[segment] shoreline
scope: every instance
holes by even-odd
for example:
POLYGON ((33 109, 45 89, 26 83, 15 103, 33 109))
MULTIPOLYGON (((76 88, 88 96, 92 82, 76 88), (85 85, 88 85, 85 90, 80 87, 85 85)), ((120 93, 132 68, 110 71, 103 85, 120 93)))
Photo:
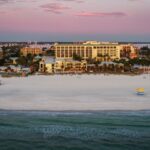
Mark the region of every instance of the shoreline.
MULTIPOLYGON (((42 73, 39 73, 31 74, 24 76, 23 77, 37 76, 56 76, 60 75, 63 76, 67 75, 69 76, 73 76, 80 75, 78 76, 89 75, 118 75, 122 76, 120 75, 125 76, 135 76, 146 75, 150 75, 147 73, 111 73, 107 72, 105 73, 60 73, 52 74, 44 73, 46 74, 42 73)), ((5 78, 20 77, 22 77, 21 75, 20 73, 20 75, 16 74, 15 76, 13 73, 13 75, 10 73, 0 73, 0 77, 5 78)))
POLYGON ((115 109, 117 110, 114 109, 110 110, 112 109, 108 110, 110 109, 104 110, 35 110, 37 109, 33 110, 26 110, 12 109, 0 109, 0 112, 4 111, 13 112, 51 112, 49 113, 53 112, 51 113, 59 112, 57 113, 61 112, 64 113, 62 112, 66 113, 64 112, 69 113, 67 112, 74 113, 79 113, 77 112, 81 113, 79 112, 83 113, 81 112, 85 113, 89 113, 104 112, 137 112, 137 111, 141 112, 145 111, 150 112, 150 109, 141 109, 137 110, 125 109, 127 110, 115 109))
POLYGON ((41 115, 52 114, 59 115, 63 114, 64 115, 83 115, 81 114, 85 115, 100 114, 107 114, 112 115, 116 113, 121 115, 130 114, 134 115, 139 114, 150 114, 150 109, 140 110, 80 110, 76 111, 72 110, 64 110, 60 111, 54 110, 56 111, 52 110, 14 110, 0 109, 0 114, 5 113, 20 114, 26 114, 30 113, 28 114, 39 115, 37 114, 41 115))
POLYGON ((144 75, 138 76, 132 77, 134 76, 123 76, 115 75, 117 76, 112 75, 108 76, 102 75, 94 75, 72 76, 63 76, 60 75, 56 76, 30 76, 26 78, 0 78, 2 80, 2 84, 0 87, 0 109, 11 110, 24 110, 31 111, 29 110, 50 111, 93 111, 116 110, 146 110, 150 109, 150 84, 149 86, 150 77, 145 77, 144 75), (136 89, 140 87, 145 88, 145 95, 139 97, 136 93, 136 89))

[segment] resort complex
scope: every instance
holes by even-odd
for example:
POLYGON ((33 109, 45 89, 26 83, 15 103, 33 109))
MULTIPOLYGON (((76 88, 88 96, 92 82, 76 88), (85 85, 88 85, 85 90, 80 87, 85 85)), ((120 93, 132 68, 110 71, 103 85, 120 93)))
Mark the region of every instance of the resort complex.
POLYGON ((90 41, 86 41, 88 42, 67 43, 54 43, 54 45, 52 45, 51 50, 55 52, 54 59, 52 60, 49 58, 45 57, 44 56, 40 62, 39 69, 40 72, 55 73, 61 72, 62 73, 71 73, 75 72, 82 73, 87 71, 88 72, 99 72, 103 70, 104 70, 103 66, 108 67, 117 67, 122 73, 124 65, 120 63, 120 64, 111 61, 118 60, 122 58, 128 58, 132 59, 138 57, 138 49, 134 46, 130 44, 123 45, 118 43, 104 42, 90 41))
POLYGON ((129 43, 105 42, 91 41, 84 41, 86 42, 57 43, 53 43, 49 44, 45 43, 28 43, 1 45, 0 54, 0 64, 1 62, 0 72, 21 73, 25 74, 32 73, 36 72, 44 74, 70 73, 103 73, 107 72, 112 73, 123 73, 128 72, 126 73, 137 72, 149 72, 150 68, 148 65, 142 65, 145 64, 149 64, 149 59, 144 57, 149 56, 146 51, 138 48, 134 45, 129 43))

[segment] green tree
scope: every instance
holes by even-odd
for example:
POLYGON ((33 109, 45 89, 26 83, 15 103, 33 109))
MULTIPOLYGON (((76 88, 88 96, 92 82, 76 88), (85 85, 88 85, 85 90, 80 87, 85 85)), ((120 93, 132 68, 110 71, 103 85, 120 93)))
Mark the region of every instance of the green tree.
POLYGON ((46 53, 47 56, 55 56, 55 51, 53 50, 47 50, 46 53))
POLYGON ((83 58, 75 53, 73 53, 73 60, 81 61, 82 59, 83 58))
POLYGON ((17 61, 18 64, 23 66, 27 66, 27 60, 25 56, 22 56, 18 58, 17 61))

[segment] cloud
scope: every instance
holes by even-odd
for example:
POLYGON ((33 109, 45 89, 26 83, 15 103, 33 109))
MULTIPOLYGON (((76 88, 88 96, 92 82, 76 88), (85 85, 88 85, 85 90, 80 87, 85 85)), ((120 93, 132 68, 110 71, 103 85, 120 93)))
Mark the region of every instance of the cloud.
POLYGON ((10 4, 22 2, 37 2, 39 0, 0 0, 0 6, 7 4, 10 4))
POLYGON ((12 0, 0 0, 0 4, 4 4, 9 3, 14 1, 12 0))
POLYGON ((76 16, 87 17, 122 17, 126 16, 126 14, 122 12, 80 12, 82 13, 77 13, 76 16))
MULTIPOLYGON (((36 2, 41 0, 0 0, 0 4, 4 4, 13 3, 24 2, 28 2, 26 1, 31 2, 36 2)), ((62 1, 67 2, 74 2, 81 3, 85 1, 86 0, 55 0, 58 1, 64 2, 62 1)))
POLYGON ((45 10, 45 11, 50 12, 56 14, 60 14, 64 12, 64 10, 67 10, 71 8, 66 6, 65 6, 59 3, 49 3, 47 4, 46 4, 39 6, 45 10))
POLYGON ((127 0, 130 2, 135 2, 136 3, 137 2, 142 3, 146 1, 144 0, 127 0))
POLYGON ((82 3, 86 1, 84 0, 56 0, 58 1, 62 1, 73 2, 82 3))
POLYGON ((128 0, 131 1, 144 1, 142 0, 128 0))

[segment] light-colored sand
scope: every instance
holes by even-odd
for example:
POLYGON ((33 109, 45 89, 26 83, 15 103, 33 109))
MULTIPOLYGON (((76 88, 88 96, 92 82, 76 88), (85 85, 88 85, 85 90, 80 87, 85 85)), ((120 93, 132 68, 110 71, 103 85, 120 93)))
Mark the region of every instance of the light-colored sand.
POLYGON ((35 76, 24 78, 0 78, 3 83, 0 87, 0 109, 21 110, 57 110, 55 111, 62 110, 133 110, 150 109, 150 75, 140 76, 127 76, 111 75, 107 76, 101 75, 80 75, 82 76, 77 75, 73 76, 69 75, 58 75, 54 76, 35 76), (135 89, 139 87, 145 87, 145 96, 137 96, 135 90, 135 89))

